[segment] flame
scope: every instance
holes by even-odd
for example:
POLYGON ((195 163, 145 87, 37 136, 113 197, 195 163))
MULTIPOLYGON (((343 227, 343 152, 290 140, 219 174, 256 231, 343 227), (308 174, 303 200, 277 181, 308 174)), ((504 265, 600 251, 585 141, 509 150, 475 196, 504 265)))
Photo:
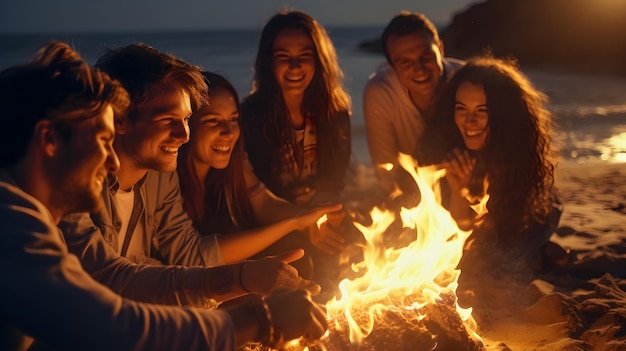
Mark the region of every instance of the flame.
POLYGON ((327 221, 327 215, 325 214, 317 220, 316 224, 318 229, 319 229, 323 226, 321 225, 327 221))
MULTIPOLYGON (((417 310, 428 304, 435 303, 452 294, 455 298, 460 271, 456 268, 462 256, 464 244, 471 232, 460 229, 450 214, 441 204, 439 181, 445 174, 445 170, 432 167, 417 167, 417 163, 409 155, 401 155, 399 159, 400 165, 412 175, 421 192, 421 202, 415 207, 410 209, 402 208, 400 215, 404 227, 412 228, 417 234, 416 239, 408 245, 400 248, 386 247, 383 243, 383 233, 396 220, 393 213, 375 207, 371 213, 373 224, 368 227, 355 223, 366 239, 363 261, 352 265, 351 269, 356 278, 342 280, 339 284, 340 295, 326 304, 329 320, 336 321, 338 316, 344 315, 350 328, 350 343, 360 344, 371 332, 377 322, 385 322, 380 320, 381 313, 388 310, 417 310), (366 310, 365 318, 354 319, 355 314, 363 315, 366 310)), ((475 339, 481 340, 475 331, 477 327, 472 316, 472 308, 461 308, 454 297, 456 310, 468 330, 475 339)), ((488 197, 484 197, 474 210, 483 211, 488 197)))

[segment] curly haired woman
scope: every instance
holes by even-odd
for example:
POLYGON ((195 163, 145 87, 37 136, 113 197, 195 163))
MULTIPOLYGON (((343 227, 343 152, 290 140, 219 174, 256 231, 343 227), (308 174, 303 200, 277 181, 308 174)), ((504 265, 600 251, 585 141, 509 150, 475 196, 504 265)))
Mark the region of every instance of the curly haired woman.
POLYGON ((546 99, 517 68, 512 62, 488 56, 472 58, 452 77, 439 103, 435 129, 430 138, 431 143, 428 157, 443 165, 446 170, 445 180, 449 186, 450 194, 446 205, 461 229, 473 229, 474 244, 480 247, 491 246, 499 248, 510 257, 518 257, 530 262, 539 257, 540 253, 554 246, 548 241, 558 223, 562 209, 556 194, 554 179, 555 160, 550 135, 551 116, 544 106, 546 99), (487 205, 488 213, 483 216, 476 213, 471 207, 473 200, 489 194, 487 205))

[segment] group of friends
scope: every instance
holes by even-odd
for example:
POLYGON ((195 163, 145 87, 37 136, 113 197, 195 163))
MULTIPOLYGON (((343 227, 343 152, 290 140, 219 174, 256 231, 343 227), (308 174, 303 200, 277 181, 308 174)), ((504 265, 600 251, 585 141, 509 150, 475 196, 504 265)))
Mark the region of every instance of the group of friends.
MULTIPOLYGON (((332 42, 323 27, 305 12, 290 10, 273 15, 263 28, 254 67, 252 90, 242 101, 228 79, 141 43, 107 50, 92 68, 66 43, 53 42, 40 49, 33 61, 0 72, 0 117, 4 121, 0 142, 5 151, 0 156, 0 283, 4 295, 0 310, 2 349, 184 350, 232 350, 252 342, 277 349, 293 339, 306 345, 321 339, 328 326, 322 304, 334 294, 340 252, 352 242, 360 240, 350 212, 341 203, 351 155, 350 119, 351 103, 332 42), (327 221, 319 227, 316 222, 326 214, 327 221)), ((420 165, 432 164, 445 169, 444 203, 461 229, 473 229, 475 241, 498 246, 505 252, 530 259, 540 256, 559 219, 561 207, 554 186, 554 152, 549 140, 550 116, 544 107, 546 99, 510 61, 486 55, 463 61, 444 57, 444 46, 433 23, 420 13, 401 12, 388 23, 381 36, 386 61, 365 85, 363 109, 371 158, 380 186, 380 206, 397 209, 419 199, 419 191, 397 162, 400 153, 412 155, 420 165), (473 199, 489 193, 487 216, 472 210, 473 199)))

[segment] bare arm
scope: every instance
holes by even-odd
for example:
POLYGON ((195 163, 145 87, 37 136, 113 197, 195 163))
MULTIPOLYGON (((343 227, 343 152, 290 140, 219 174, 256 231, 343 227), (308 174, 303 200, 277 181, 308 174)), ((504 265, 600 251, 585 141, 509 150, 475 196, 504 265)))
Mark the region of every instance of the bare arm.
POLYGON ((227 264, 237 262, 245 259, 261 251, 292 231, 304 229, 315 224, 320 217, 327 213, 339 210, 341 207, 340 203, 332 205, 318 207, 308 210, 301 215, 280 221, 270 225, 262 227, 221 236, 218 239, 223 259, 227 264))
POLYGON ((204 267, 160 266, 135 264, 120 256, 105 242, 98 228, 94 226, 88 214, 67 215, 60 224, 65 231, 65 238, 69 251, 78 256, 84 269, 95 279, 120 295, 139 301, 163 304, 203 307, 210 306, 211 300, 222 301, 251 292, 265 294, 277 287, 306 287, 315 292, 316 288, 310 282, 302 280, 295 269, 286 264, 301 257, 299 253, 291 253, 283 256, 246 262, 245 270, 241 271, 241 264, 229 265, 208 268, 204 267))
POLYGON ((244 165, 244 174, 250 200, 258 221, 262 225, 272 224, 285 219, 301 215, 306 211, 299 206, 293 204, 277 196, 268 189, 258 178, 254 173, 253 169, 246 157, 244 165))

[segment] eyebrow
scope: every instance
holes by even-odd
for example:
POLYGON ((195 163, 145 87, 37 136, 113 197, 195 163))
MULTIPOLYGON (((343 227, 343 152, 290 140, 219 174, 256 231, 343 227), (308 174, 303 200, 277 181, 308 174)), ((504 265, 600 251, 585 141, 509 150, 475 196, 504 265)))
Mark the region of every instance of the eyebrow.
MULTIPOLYGON (((272 50, 273 53, 280 52, 288 52, 291 51, 286 48, 282 47, 278 47, 272 50)), ((314 47, 312 46, 307 46, 298 51, 300 52, 305 51, 314 51, 314 47)))

